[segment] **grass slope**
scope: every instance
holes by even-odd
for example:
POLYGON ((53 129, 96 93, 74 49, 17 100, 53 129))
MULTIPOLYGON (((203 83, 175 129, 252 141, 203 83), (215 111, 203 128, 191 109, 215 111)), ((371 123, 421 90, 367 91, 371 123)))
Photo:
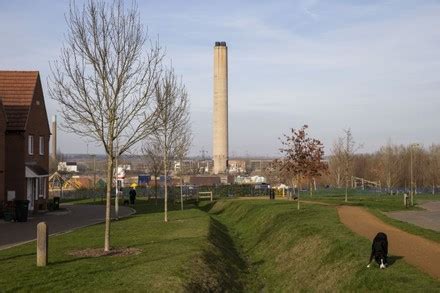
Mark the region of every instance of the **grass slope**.
POLYGON ((356 290, 367 291, 440 291, 440 283, 407 264, 401 258, 393 257, 389 260, 392 264, 389 269, 382 271, 375 268, 366 269, 370 248, 370 241, 355 235, 340 223, 335 208, 331 207, 315 205, 304 205, 300 211, 296 211, 296 206, 290 202, 284 202, 254 201, 244 200, 242 201, 222 201, 215 204, 210 211, 214 218, 221 222, 231 230, 236 240, 236 244, 247 257, 249 266, 250 278, 246 285, 248 291, 282 291, 286 292, 295 291, 352 291, 356 290))

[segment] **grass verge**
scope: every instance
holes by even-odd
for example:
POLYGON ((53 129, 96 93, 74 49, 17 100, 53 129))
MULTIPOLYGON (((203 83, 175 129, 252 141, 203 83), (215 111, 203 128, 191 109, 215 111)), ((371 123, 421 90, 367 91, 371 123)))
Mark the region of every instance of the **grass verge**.
POLYGON ((440 283, 407 264, 398 256, 391 256, 391 265, 386 271, 375 268, 366 268, 371 245, 369 241, 352 233, 339 220, 336 209, 330 206, 305 205, 297 212, 296 206, 290 202, 279 202, 242 200, 244 201, 221 201, 215 204, 210 211, 212 215, 230 229, 237 246, 248 259, 249 271, 246 291, 281 291, 285 292, 296 291, 372 291, 380 290, 391 291, 440 291, 440 283))

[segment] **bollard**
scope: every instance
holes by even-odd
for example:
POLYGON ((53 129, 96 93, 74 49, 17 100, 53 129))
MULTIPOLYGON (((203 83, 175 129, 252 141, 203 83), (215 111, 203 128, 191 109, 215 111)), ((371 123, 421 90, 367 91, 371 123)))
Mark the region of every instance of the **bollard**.
POLYGON ((407 200, 408 196, 405 192, 403 196, 404 202, 404 206, 407 207, 408 207, 408 205, 407 200))
POLYGON ((37 266, 39 267, 43 267, 47 265, 48 259, 48 228, 46 223, 44 222, 40 222, 37 226, 37 266))

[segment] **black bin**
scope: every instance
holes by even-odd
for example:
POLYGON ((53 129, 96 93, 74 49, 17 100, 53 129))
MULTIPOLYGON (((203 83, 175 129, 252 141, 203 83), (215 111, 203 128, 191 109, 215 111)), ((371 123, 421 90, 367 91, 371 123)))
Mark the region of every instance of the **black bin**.
POLYGON ((27 200, 15 200, 15 217, 16 221, 21 222, 26 222, 28 218, 28 213, 29 201, 27 200))
POLYGON ((54 197, 53 200, 53 206, 54 210, 59 210, 60 202, 60 197, 54 197))

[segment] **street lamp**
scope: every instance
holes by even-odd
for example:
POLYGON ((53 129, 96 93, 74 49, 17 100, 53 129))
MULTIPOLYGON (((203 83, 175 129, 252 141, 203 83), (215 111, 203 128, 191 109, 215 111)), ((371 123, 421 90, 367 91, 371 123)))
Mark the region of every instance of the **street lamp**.
POLYGON ((409 146, 410 148, 410 187, 411 205, 412 207, 414 204, 414 200, 413 200, 415 192, 415 184, 413 176, 413 151, 415 147, 419 147, 420 146, 418 143, 414 143, 409 146))

